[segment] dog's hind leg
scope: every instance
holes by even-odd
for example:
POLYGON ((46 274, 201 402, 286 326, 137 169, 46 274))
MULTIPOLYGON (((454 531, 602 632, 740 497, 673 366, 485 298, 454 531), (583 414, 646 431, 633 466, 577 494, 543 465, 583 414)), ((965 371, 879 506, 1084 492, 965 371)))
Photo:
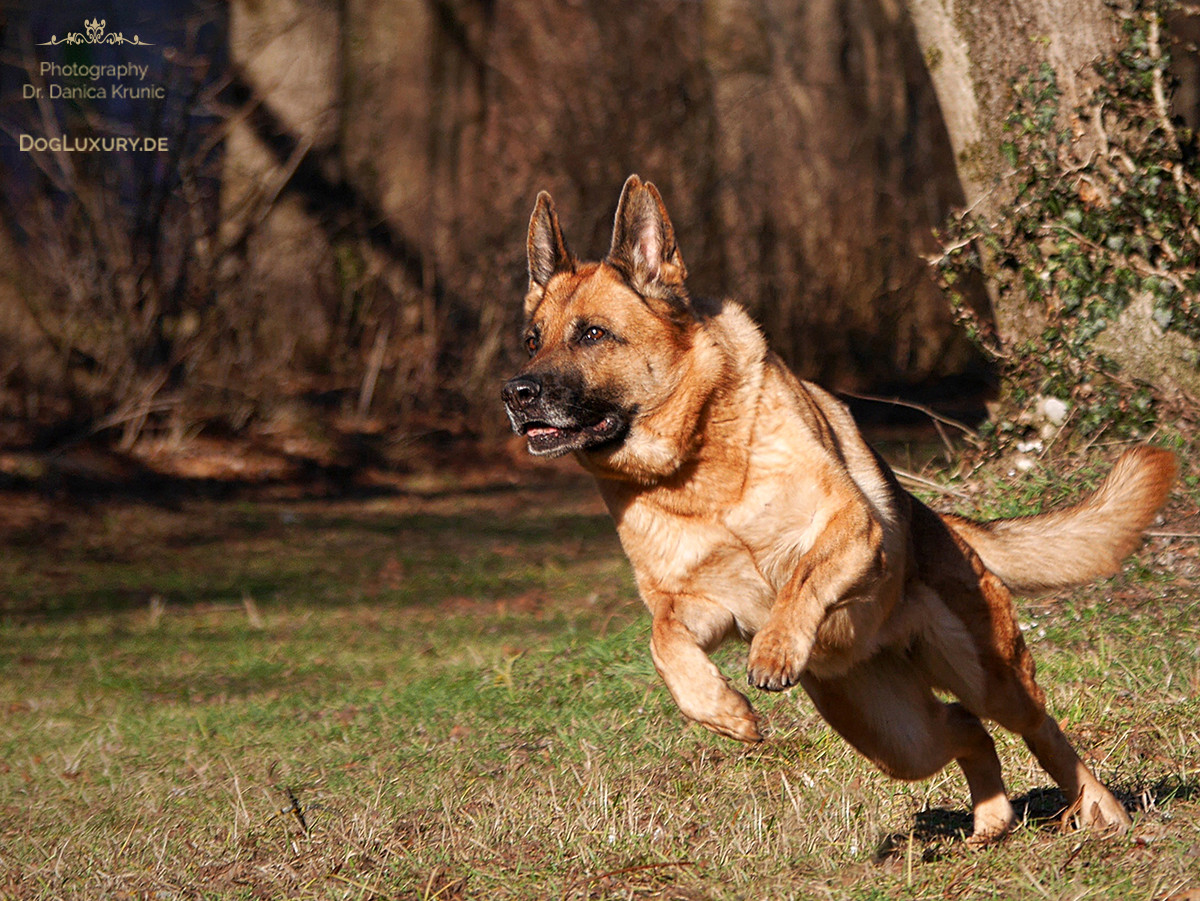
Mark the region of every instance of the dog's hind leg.
POLYGON ((973 807, 974 830, 969 842, 982 845, 1008 833, 1014 820, 993 741, 980 720, 960 704, 941 702, 909 661, 887 649, 833 679, 822 680, 806 673, 801 681, 817 708, 834 729, 889 776, 914 781, 931 777, 954 759, 959 763, 968 781, 973 807))
POLYGON ((1044 769, 1061 786, 1069 806, 1078 808, 1081 826, 1099 829, 1125 829, 1131 822, 1123 807, 1086 767, 1045 709, 1044 694, 1036 682, 1034 662, 1022 637, 1008 589, 996 575, 986 570, 973 552, 940 525, 926 507, 915 506, 914 533, 921 559, 938 561, 938 566, 927 566, 921 578, 939 598, 935 605, 928 596, 912 595, 932 611, 924 638, 917 644, 916 662, 932 683, 953 693, 976 715, 991 720, 1022 737, 1044 769))
POLYGON ((934 683, 955 693, 973 712, 1021 736, 1040 764, 1063 790, 1070 809, 1077 809, 1081 826, 1096 829, 1125 829, 1131 821, 1123 807, 1084 764, 1045 707, 1044 694, 1036 682, 1034 662, 1010 612, 1002 617, 998 611, 1011 609, 1007 591, 988 577, 979 583, 983 594, 992 594, 992 618, 974 617, 975 641, 954 643, 952 631, 945 628, 946 620, 941 621, 940 641, 946 646, 939 652, 924 645, 919 658, 934 683))
POLYGON ((1132 821, 1119 801, 1111 794, 1082 761, 1053 718, 1046 711, 1042 692, 1034 680, 1034 665, 1022 640, 1017 640, 1007 656, 991 648, 996 657, 984 667, 988 675, 981 713, 1003 727, 1021 736, 1042 767, 1063 790, 1069 810, 1077 811, 1080 826, 1098 830, 1125 830, 1132 821))
POLYGON ((1123 829, 1129 825, 1130 819, 1122 806, 1083 763, 1045 708, 1044 695, 1035 680, 1035 667, 1027 648, 1017 631, 1006 641, 997 641, 994 633, 980 636, 982 640, 976 645, 962 645, 951 655, 933 650, 926 644, 918 645, 917 662, 933 683, 954 693, 974 712, 1021 736, 1040 764, 1062 789, 1070 808, 1077 808, 1081 825, 1096 829, 1123 829), (975 678, 963 678, 970 673, 978 674, 975 678))
POLYGON ((1061 787, 1069 804, 1068 810, 1077 810, 1080 824, 1088 829, 1123 831, 1131 825, 1131 819, 1123 806, 1094 775, 1080 759, 1051 716, 1045 715, 1038 727, 1023 734, 1024 741, 1042 766, 1061 787))

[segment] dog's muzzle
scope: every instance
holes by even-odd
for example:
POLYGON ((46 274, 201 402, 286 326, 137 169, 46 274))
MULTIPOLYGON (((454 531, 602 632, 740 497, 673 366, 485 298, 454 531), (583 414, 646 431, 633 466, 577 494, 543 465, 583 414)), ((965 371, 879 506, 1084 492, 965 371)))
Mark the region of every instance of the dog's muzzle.
MULTIPOLYGON (((511 420, 514 414, 518 414, 532 406, 542 394, 542 385, 540 381, 526 376, 518 376, 509 380, 502 389, 502 396, 511 420)), ((514 419, 513 425, 516 430, 518 425, 514 419)))
POLYGON ((557 456, 573 451, 583 450, 621 439, 627 430, 628 418, 609 406, 586 402, 576 393, 559 384, 548 385, 545 379, 536 375, 522 375, 510 379, 504 386, 501 392, 513 430, 527 439, 529 452, 541 456, 557 456))

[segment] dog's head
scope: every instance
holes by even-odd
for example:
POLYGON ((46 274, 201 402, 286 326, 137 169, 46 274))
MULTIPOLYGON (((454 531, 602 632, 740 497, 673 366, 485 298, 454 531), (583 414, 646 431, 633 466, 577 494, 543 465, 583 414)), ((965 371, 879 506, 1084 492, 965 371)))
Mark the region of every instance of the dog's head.
POLYGON ((525 301, 526 323, 523 341, 530 360, 503 388, 503 397, 513 429, 527 438, 530 453, 548 457, 576 451, 589 468, 636 476, 641 470, 668 471, 680 465, 678 461, 646 461, 650 444, 681 424, 663 416, 684 380, 692 376, 686 361, 695 347, 698 318, 685 286, 686 270, 660 194, 654 186, 631 175, 618 203, 610 251, 601 263, 580 263, 567 249, 550 194, 540 193, 530 223, 527 243, 530 283, 525 301))

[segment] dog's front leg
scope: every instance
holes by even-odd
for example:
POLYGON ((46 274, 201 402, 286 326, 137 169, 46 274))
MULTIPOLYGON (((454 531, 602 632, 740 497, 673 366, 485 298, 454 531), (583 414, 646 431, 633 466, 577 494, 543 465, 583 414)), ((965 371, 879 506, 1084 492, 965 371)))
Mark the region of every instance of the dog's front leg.
MULTIPOLYGON (((886 570, 882 546, 882 529, 864 503, 849 502, 843 505, 829 520, 808 551, 803 554, 792 576, 777 596, 766 623, 753 638, 748 659, 749 683, 763 690, 780 691, 797 684, 809 662, 820 628, 833 611, 861 603, 870 603, 886 570)), ((847 651, 857 638, 855 611, 840 610, 847 622, 837 638, 847 651)))
POLYGON ((651 651, 654 664, 680 710, 689 718, 722 735, 745 742, 756 742, 762 739, 760 719, 744 696, 733 688, 729 681, 709 658, 706 649, 716 647, 732 625, 732 616, 714 604, 689 598, 661 598, 652 607, 653 615, 651 651))

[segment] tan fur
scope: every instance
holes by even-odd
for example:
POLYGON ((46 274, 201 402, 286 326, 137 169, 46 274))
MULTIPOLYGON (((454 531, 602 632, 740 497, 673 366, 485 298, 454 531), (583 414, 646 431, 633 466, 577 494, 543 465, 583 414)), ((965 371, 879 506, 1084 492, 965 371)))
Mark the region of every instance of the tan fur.
POLYGON ((1116 573, 1122 561, 1141 543, 1143 531, 1150 525, 1176 475, 1176 459, 1170 452, 1142 445, 1125 452, 1097 491, 1082 503, 1068 509, 1032 516, 978 524, 958 517, 945 517, 948 523, 965 538, 992 571, 999 575, 1013 592, 1030 593, 1090 581, 1116 573))
MULTIPOLYGON (((516 381, 541 383, 567 371, 584 387, 630 413, 624 439, 575 451, 582 465, 595 475, 653 620, 651 652, 656 667, 683 714, 718 733, 747 742, 762 739, 762 720, 707 655, 734 633, 749 641, 749 683, 773 691, 801 684, 830 724, 888 775, 922 780, 956 759, 967 777, 975 814, 974 842, 993 840, 1010 829, 1013 815, 984 718, 1019 733, 1089 826, 1124 828, 1129 816, 1079 759, 1046 710, 1008 592, 1084 580, 1114 571, 1161 506, 1175 471, 1171 454, 1143 447, 1127 452, 1095 495, 1067 511, 984 524, 935 514, 907 493, 864 441, 845 407, 821 388, 796 378, 773 356, 746 313, 731 301, 706 310, 683 289, 683 265, 658 191, 632 176, 623 193, 611 252, 604 262, 580 265, 567 253, 549 195, 540 196, 530 231, 531 289, 526 305, 536 352, 516 381), (575 335, 592 322, 604 327, 606 340, 586 347, 575 335), (953 693, 958 703, 942 703, 934 689, 953 693)), ((507 395, 516 427, 530 420, 541 402, 507 395)))

